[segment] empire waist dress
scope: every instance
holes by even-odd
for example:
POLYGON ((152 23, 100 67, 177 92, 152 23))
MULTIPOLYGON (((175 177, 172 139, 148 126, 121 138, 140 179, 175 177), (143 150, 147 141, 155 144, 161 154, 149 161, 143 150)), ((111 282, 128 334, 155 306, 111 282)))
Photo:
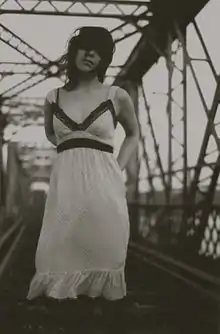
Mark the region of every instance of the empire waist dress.
POLYGON ((61 109, 58 99, 59 90, 55 89, 47 95, 48 101, 54 105, 53 125, 58 144, 57 149, 58 153, 53 166, 50 178, 50 185, 45 206, 43 221, 37 248, 35 262, 36 272, 31 281, 27 298, 32 299, 42 295, 58 299, 75 298, 79 295, 86 295, 94 298, 100 296, 110 300, 122 299, 126 294, 126 283, 124 273, 129 235, 129 220, 126 196, 126 191, 122 172, 113 153, 114 132, 116 125, 116 116, 113 102, 113 98, 117 87, 112 86, 109 90, 108 98, 89 114, 82 123, 77 123, 67 114, 65 107, 61 109))

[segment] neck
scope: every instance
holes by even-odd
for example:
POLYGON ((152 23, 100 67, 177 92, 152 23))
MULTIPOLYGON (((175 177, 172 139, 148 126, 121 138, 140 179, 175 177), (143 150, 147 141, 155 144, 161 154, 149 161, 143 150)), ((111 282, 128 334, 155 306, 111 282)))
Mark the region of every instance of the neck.
POLYGON ((97 77, 91 74, 87 73, 81 73, 79 77, 78 78, 78 82, 77 87, 79 88, 86 89, 90 89, 88 88, 96 86, 100 85, 100 83, 97 77))
POLYGON ((89 90, 92 88, 97 87, 101 85, 100 81, 98 79, 97 75, 94 75, 94 73, 80 73, 80 74, 77 79, 77 83, 73 84, 69 82, 66 86, 66 90, 69 91, 79 89, 85 90, 89 90))

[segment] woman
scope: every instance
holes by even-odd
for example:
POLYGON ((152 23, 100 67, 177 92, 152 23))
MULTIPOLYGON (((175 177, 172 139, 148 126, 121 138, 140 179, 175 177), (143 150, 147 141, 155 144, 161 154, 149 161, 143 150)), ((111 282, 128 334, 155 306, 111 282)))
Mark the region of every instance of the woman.
POLYGON ((45 130, 47 137, 57 148, 58 155, 53 166, 50 181, 50 187, 46 203, 43 221, 36 254, 36 273, 31 282, 27 299, 33 299, 42 295, 60 300, 65 299, 74 299, 81 295, 85 295, 93 298, 100 297, 110 300, 121 300, 126 294, 126 284, 124 276, 124 271, 129 235, 129 220, 126 199, 126 192, 122 172, 138 143, 138 125, 130 97, 124 90, 118 87, 104 85, 103 80, 106 70, 111 62, 114 50, 114 45, 111 35, 106 29, 99 27, 84 27, 79 30, 79 34, 70 38, 66 59, 68 82, 64 87, 50 91, 46 98, 45 107, 45 130), (118 120, 124 128, 126 135, 117 159, 113 155, 113 149, 114 131, 118 120))

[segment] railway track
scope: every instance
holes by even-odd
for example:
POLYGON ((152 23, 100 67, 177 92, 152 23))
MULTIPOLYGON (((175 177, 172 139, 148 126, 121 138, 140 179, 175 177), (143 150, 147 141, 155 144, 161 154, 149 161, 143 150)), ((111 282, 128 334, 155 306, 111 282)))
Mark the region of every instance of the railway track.
POLYGON ((66 301, 60 302, 42 298, 37 299, 28 303, 25 298, 30 280, 34 272, 34 256, 40 229, 38 216, 28 219, 27 218, 14 229, 14 234, 8 239, 8 244, 1 259, 2 269, 0 279, 0 334, 25 334, 94 333, 159 334, 184 334, 188 333, 217 334, 216 306, 218 302, 212 295, 218 295, 215 290, 211 290, 209 286, 202 285, 199 279, 192 278, 193 274, 187 276, 183 269, 173 264, 164 265, 165 261, 157 257, 150 251, 137 244, 130 244, 126 269, 128 289, 128 296, 125 302, 104 302, 100 300, 92 301, 82 298, 77 301, 66 301), (206 292, 199 290, 198 285, 206 292))

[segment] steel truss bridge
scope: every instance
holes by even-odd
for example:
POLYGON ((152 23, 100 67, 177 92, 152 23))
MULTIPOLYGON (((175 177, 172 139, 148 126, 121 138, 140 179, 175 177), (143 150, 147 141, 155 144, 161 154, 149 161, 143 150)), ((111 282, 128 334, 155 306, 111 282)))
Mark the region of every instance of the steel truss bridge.
MULTIPOLYGON (((145 333, 185 333, 220 333, 220 289, 220 207, 219 203, 220 167, 219 105, 220 97, 220 78, 205 39, 196 18, 209 2, 208 0, 181 1, 169 0, 111 0, 107 1, 95 0, 78 1, 60 0, 0 0, 0 43, 23 57, 24 62, 2 61, 0 52, 0 259, 0 279, 5 287, 1 293, 0 314, 14 318, 14 324, 7 321, 2 322, 3 332, 12 334, 19 328, 21 333, 66 333, 70 328, 62 328, 64 319, 60 319, 54 328, 50 327, 55 318, 47 320, 47 325, 41 325, 48 312, 35 311, 40 305, 32 305, 32 311, 23 303, 17 303, 24 293, 33 268, 33 258, 45 197, 43 191, 29 191, 34 182, 48 183, 54 151, 49 144, 44 147, 30 143, 15 143, 7 133, 12 128, 12 134, 30 125, 43 126, 43 97, 30 97, 25 93, 51 78, 65 82, 65 70, 57 60, 52 60, 20 36, 17 30, 10 29, 4 22, 4 17, 63 17, 99 19, 115 23, 110 30, 120 53, 125 52, 120 44, 136 35, 140 37, 123 64, 112 64, 105 79, 126 89, 133 99, 140 129, 140 143, 126 170, 127 196, 131 222, 131 240, 128 259, 129 295, 138 305, 138 313, 130 317, 132 332, 127 328, 127 333, 139 333, 144 327, 145 333), (166 66, 167 78, 166 106, 161 112, 166 113, 167 164, 164 164, 152 109, 145 83, 145 77, 162 58, 166 66), (189 160, 188 101, 189 77, 196 89, 201 111, 207 117, 195 165, 190 165, 189 160), (206 64, 211 75, 214 89, 212 100, 208 103, 195 66, 201 62, 206 64), (198 58, 192 57, 188 49, 189 38, 187 30, 190 24, 193 28, 203 56, 198 58), (4 168, 3 155, 7 150, 7 164, 4 168), (7 85, 8 78, 15 78, 14 84, 7 85), (175 330, 167 325, 175 321, 175 330), (27 257, 27 265, 23 265, 22 260, 27 257), (149 319, 154 319, 151 324, 148 330, 149 319), (177 75, 178 83, 173 85, 177 75), (10 305, 3 310, 1 306, 10 305), (163 323, 164 329, 157 325, 163 323), (20 272, 24 273, 23 282, 20 272), (15 289, 20 286, 20 293, 15 289), (20 80, 22 74, 26 78, 20 80), (163 283, 157 278, 161 276, 163 283)), ((124 330, 127 320, 125 311, 120 324, 124 330)), ((52 313, 57 314, 54 308, 43 303, 44 309, 53 309, 52 313)), ((94 326, 100 315, 96 314, 91 322, 94 326)))

